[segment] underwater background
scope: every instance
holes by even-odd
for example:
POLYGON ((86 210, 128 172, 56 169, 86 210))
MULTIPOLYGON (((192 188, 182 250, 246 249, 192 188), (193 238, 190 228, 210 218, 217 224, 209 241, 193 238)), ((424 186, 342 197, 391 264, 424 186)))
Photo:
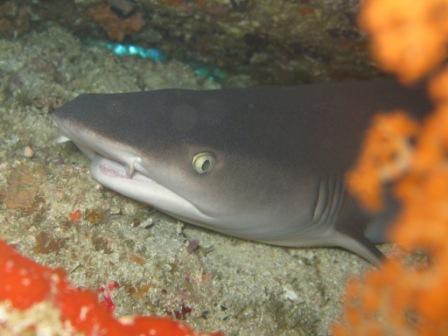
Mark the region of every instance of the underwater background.
POLYGON ((12 244, 25 255, 43 264, 65 269, 75 286, 97 290, 112 282, 117 284, 108 300, 112 300, 115 315, 168 315, 186 322, 197 330, 222 331, 226 335, 327 335, 329 324, 340 315, 340 299, 347 277, 361 273, 367 266, 360 258, 338 249, 297 249, 276 247, 235 239, 187 225, 154 210, 101 187, 89 176, 87 159, 73 146, 61 146, 54 143, 58 134, 48 115, 58 107, 83 92, 125 92, 167 88, 214 89, 224 87, 291 84, 372 77, 377 73, 367 55, 365 38, 356 26, 357 1, 307 0, 254 1, 248 0, 109 0, 37 1, 0 1, 0 238, 12 244))

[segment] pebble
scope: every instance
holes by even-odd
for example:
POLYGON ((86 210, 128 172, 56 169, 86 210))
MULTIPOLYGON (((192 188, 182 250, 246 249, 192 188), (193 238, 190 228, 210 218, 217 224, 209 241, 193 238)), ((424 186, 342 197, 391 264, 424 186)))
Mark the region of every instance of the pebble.
POLYGON ((33 157, 34 153, 32 147, 28 145, 28 146, 25 147, 23 151, 23 155, 27 158, 29 158, 33 157))

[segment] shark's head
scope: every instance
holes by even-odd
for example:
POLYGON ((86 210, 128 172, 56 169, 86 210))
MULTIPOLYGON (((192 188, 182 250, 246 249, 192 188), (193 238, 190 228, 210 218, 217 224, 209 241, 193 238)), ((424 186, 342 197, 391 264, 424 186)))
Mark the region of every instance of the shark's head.
POLYGON ((401 106, 420 115, 429 108, 423 91, 405 89, 391 81, 378 80, 370 82, 332 83, 283 88, 230 89, 208 91, 178 90, 174 89, 122 94, 94 94, 82 95, 57 110, 53 117, 62 135, 71 140, 91 159, 91 174, 102 184, 122 194, 151 205, 180 219, 238 237, 287 246, 308 246, 337 245, 355 252, 371 261, 378 260, 380 253, 364 235, 366 221, 356 205, 346 196, 343 186, 343 176, 354 162, 372 116, 379 111, 391 110, 401 106))
MULTIPOLYGON (((229 111, 235 104, 226 105, 226 99, 214 97, 213 93, 204 97, 201 92, 177 90, 159 90, 161 91, 126 94, 114 94, 82 95, 60 108, 53 117, 62 135, 74 142, 91 160, 91 173, 101 184, 129 197, 151 205, 178 218, 223 232, 258 240, 274 239, 285 234, 279 227, 275 228, 275 221, 285 217, 291 218, 285 225, 289 230, 293 219, 312 218, 312 210, 314 183, 305 178, 302 187, 311 191, 291 198, 291 174, 284 161, 287 155, 277 146, 266 141, 266 130, 252 130, 250 135, 244 125, 252 122, 244 117, 229 118, 229 113, 238 116, 238 111, 229 111)), ((241 110, 247 109, 251 106, 242 106, 241 110)), ((295 168, 294 175, 300 171, 295 168)))

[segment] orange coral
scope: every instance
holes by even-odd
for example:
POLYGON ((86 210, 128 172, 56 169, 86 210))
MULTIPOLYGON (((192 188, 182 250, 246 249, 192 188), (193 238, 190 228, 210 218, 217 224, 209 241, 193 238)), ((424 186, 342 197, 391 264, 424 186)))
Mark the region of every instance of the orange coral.
POLYGON ((396 74, 403 82, 409 82, 417 79, 438 65, 444 57, 445 50, 448 38, 448 4, 446 0, 369 0, 364 3, 359 20, 361 27, 371 35, 371 47, 374 57, 378 62, 381 68, 396 74))
POLYGON ((409 144, 409 138, 415 136, 419 126, 401 111, 396 111, 389 114, 380 114, 375 117, 371 127, 368 131, 364 145, 364 150, 355 169, 348 174, 347 180, 350 190, 372 210, 378 210, 381 206, 381 187, 382 183, 391 181, 402 174, 409 166, 411 154, 411 147, 409 144))
MULTIPOLYGON (((377 117, 368 133, 363 152, 354 170, 348 174, 348 186, 362 202, 371 208, 377 208, 381 201, 381 188, 383 183, 391 178, 395 181, 395 193, 402 204, 402 209, 390 234, 392 240, 412 253, 426 256, 420 261, 409 262, 406 254, 389 259, 377 269, 369 272, 360 280, 352 280, 348 286, 344 299, 345 307, 342 321, 332 328, 335 336, 354 335, 448 335, 448 237, 448 70, 441 69, 429 83, 429 93, 438 107, 418 126, 401 114, 402 122, 397 122, 397 115, 381 116, 382 124, 377 117), (384 169, 398 160, 387 160, 394 151, 398 151, 399 155, 406 158, 404 166, 397 166, 384 179, 384 169), (409 151, 404 144, 409 136, 415 136, 416 146, 409 151)), ((359 22, 372 36, 372 50, 381 67, 398 75, 404 83, 419 79, 428 71, 436 69, 445 57, 448 35, 448 0, 368 0, 364 3, 359 22)))

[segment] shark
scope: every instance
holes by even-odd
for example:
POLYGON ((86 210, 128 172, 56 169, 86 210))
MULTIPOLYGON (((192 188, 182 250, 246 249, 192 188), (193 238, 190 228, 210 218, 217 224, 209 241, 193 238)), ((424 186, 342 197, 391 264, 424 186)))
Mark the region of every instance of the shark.
POLYGON ((372 214, 361 207, 345 189, 344 177, 356 160, 373 114, 403 108, 419 118, 432 109, 423 89, 404 87, 390 79, 332 83, 303 84, 289 87, 227 88, 211 90, 163 89, 150 91, 103 94, 81 94, 55 111, 52 117, 64 141, 69 139, 89 158, 91 175, 101 184, 118 193, 151 206, 182 221, 238 238, 286 247, 338 247, 354 253, 372 263, 378 263, 385 257, 375 244, 387 241, 386 230, 397 207, 394 201, 380 214, 372 214))

